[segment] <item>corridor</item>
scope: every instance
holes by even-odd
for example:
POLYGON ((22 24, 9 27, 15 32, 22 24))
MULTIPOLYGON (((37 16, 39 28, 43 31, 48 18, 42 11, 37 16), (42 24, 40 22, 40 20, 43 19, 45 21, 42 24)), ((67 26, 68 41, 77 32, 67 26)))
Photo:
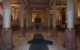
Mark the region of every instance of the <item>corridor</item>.
MULTIPOLYGON (((37 48, 38 46, 37 47, 33 47, 31 46, 33 44, 29 43, 29 41, 33 40, 34 38, 33 38, 35 36, 35 34, 42 34, 45 40, 47 40, 51 42, 49 44, 46 44, 46 47, 45 48, 46 50, 71 50, 63 47, 63 42, 64 42, 64 32, 63 31, 59 31, 57 32, 57 37, 52 37, 50 31, 48 30, 48 31, 44 31, 43 30, 41 32, 37 33, 34 30, 29 30, 28 32, 27 31, 25 32, 25 36, 20 36, 20 33, 19 30, 15 31, 12 32, 13 35, 13 44, 14 44, 14 48, 11 49, 11 50, 35 50, 34 48, 37 48)), ((77 36, 76 40, 77 39, 77 46, 78 48, 73 50, 80 50, 80 36, 77 36)), ((43 44, 44 42, 41 42, 41 43, 34 43, 34 44, 40 44, 41 45, 41 43, 43 44)), ((1 40, 0 40, 0 44, 1 44, 1 40)), ((40 49, 43 50, 43 49, 40 49)), ((37 40, 36 40, 37 41, 37 40)), ((0 45, 1 46, 1 45, 0 45)), ((43 45, 44 46, 44 45, 43 45)), ((42 47, 41 47, 42 48, 42 47)), ((39 49, 38 50, 39 50, 39 49)))
MULTIPOLYGON (((33 38, 35 34, 35 32, 33 31, 26 32, 26 36, 25 37, 21 37, 19 36, 19 31, 15 31, 15 32, 13 32, 14 35, 13 35, 13 41, 15 46, 12 50, 36 50, 31 48, 31 44, 27 42, 31 41, 33 38)), ((58 32, 58 34, 56 38, 55 37, 51 37, 51 34, 48 32, 47 31, 41 32, 45 40, 52 41, 53 44, 47 44, 46 46, 47 46, 47 48, 45 47, 46 50, 70 50, 70 49, 67 49, 63 47, 63 43, 64 41, 63 40, 64 38, 63 38, 64 37, 64 33, 63 32, 58 32), (48 49, 47 49, 48 48, 48 49)), ((78 48, 73 50, 80 50, 80 37, 77 37, 77 45, 78 45, 78 48)), ((42 48, 41 50, 43 50, 42 48)), ((43 43, 43 42, 42 42, 43 43)), ((36 47, 37 48, 37 47, 36 47)), ((39 49, 38 49, 39 50, 39 49)))
POLYGON ((80 50, 80 0, 0 0, 0 50, 80 50))

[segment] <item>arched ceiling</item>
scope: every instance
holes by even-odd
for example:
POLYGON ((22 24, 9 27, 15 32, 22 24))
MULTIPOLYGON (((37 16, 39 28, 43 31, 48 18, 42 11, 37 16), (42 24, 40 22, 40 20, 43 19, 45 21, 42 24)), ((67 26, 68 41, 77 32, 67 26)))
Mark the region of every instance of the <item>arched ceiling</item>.
POLYGON ((28 2, 31 8, 38 9, 44 9, 46 6, 47 8, 47 6, 50 1, 51 0, 28 0, 28 2))
MULTIPOLYGON (((30 8, 37 9, 44 9, 51 6, 49 5, 53 3, 53 0, 22 0, 26 2, 25 3, 27 3, 30 8)), ((12 5, 13 6, 19 6, 20 4, 19 5, 20 1, 21 0, 10 0, 10 2, 12 5)), ((55 0, 57 1, 57 5, 59 5, 59 3, 60 5, 59 0, 55 0)), ((62 0, 64 4, 65 4, 65 0, 62 0)), ((25 5, 26 5, 27 4, 25 4, 25 5)))
MULTIPOLYGON (((51 6, 49 7, 53 6, 51 5, 53 2, 53 0, 23 0, 25 4, 26 6, 27 4, 30 8, 37 9, 46 9, 44 8, 51 6)), ((20 7, 20 0, 10 0, 11 6, 18 7, 16 8, 20 7)), ((66 5, 66 0, 62 0, 63 7, 64 6, 66 5)), ((60 0, 56 0, 57 2, 57 6, 60 6, 61 2, 60 4, 60 0)), ((80 2, 80 0, 77 1, 80 2)))
MULTIPOLYGON (((25 4, 25 9, 27 9, 29 7, 29 8, 32 8, 34 10, 34 9, 37 11, 37 10, 44 10, 45 8, 50 8, 51 11, 53 9, 53 2, 54 0, 22 0, 22 1, 24 1, 25 4)), ((14 8, 18 10, 20 9, 20 2, 21 0, 9 0, 10 3, 11 3, 11 5, 14 8)), ((66 2, 67 0, 56 0, 56 6, 58 11, 61 7, 66 7, 66 2), (62 1, 62 2, 61 1, 62 1), (60 3, 61 2, 61 3, 60 3), (62 5, 61 5, 62 4, 62 5)), ((77 3, 80 3, 80 0, 74 0, 77 1, 77 3)), ((1 0, 0 1, 1 2, 1 0)), ((3 1, 3 0, 2 1, 3 1)), ((79 5, 78 6, 79 6, 79 5)))

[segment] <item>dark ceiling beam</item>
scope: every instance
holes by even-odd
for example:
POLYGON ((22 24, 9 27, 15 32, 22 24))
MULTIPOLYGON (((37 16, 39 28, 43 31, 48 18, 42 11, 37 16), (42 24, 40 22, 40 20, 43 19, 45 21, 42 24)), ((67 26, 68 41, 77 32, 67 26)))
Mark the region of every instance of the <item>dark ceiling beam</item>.
POLYGON ((32 5, 32 4, 29 6, 34 7, 46 7, 48 5, 38 5, 36 4, 32 5))
MULTIPOLYGON (((66 8, 66 5, 56 5, 56 9, 59 9, 63 7, 66 8)), ((53 5, 51 5, 50 8, 51 11, 53 9, 53 5)))
POLYGON ((28 3, 31 4, 48 4, 50 0, 28 0, 28 3))

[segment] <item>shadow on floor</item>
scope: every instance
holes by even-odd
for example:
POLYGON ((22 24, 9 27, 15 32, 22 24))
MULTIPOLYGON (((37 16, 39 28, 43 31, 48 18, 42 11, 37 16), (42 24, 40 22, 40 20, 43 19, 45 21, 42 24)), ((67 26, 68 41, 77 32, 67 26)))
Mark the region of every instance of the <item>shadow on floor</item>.
POLYGON ((53 44, 52 41, 45 40, 42 35, 43 34, 38 33, 40 34, 35 34, 32 40, 27 42, 32 45, 30 46, 29 50, 49 50, 48 45, 52 45, 53 44))

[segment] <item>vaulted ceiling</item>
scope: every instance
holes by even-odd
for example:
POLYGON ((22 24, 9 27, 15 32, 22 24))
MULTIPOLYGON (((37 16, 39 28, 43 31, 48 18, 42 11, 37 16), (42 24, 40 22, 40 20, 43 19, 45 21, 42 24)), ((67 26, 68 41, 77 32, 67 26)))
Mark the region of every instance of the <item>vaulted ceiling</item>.
MULTIPOLYGON (((50 1, 51 0, 23 0, 25 3, 26 6, 26 2, 30 8, 37 9, 43 9, 47 7, 50 1)), ((20 0, 10 0, 10 2, 12 5, 13 6, 20 6, 20 0)))
MULTIPOLYGON (((23 0, 26 6, 28 4, 29 7, 35 9, 46 9, 44 8, 51 6, 49 5, 53 3, 53 0, 23 0)), ((13 6, 17 8, 20 6, 20 0, 10 0, 11 6, 13 6)), ((61 2, 60 4, 60 0, 56 0, 57 2, 57 6, 60 6, 61 2)), ((66 0, 62 0, 62 4, 65 5, 66 5, 66 0)), ((80 2, 80 0, 77 1, 80 2)))
POLYGON ((48 3, 49 5, 50 0, 28 0, 28 2, 31 8, 40 9, 45 9, 43 8, 47 7, 48 3))

